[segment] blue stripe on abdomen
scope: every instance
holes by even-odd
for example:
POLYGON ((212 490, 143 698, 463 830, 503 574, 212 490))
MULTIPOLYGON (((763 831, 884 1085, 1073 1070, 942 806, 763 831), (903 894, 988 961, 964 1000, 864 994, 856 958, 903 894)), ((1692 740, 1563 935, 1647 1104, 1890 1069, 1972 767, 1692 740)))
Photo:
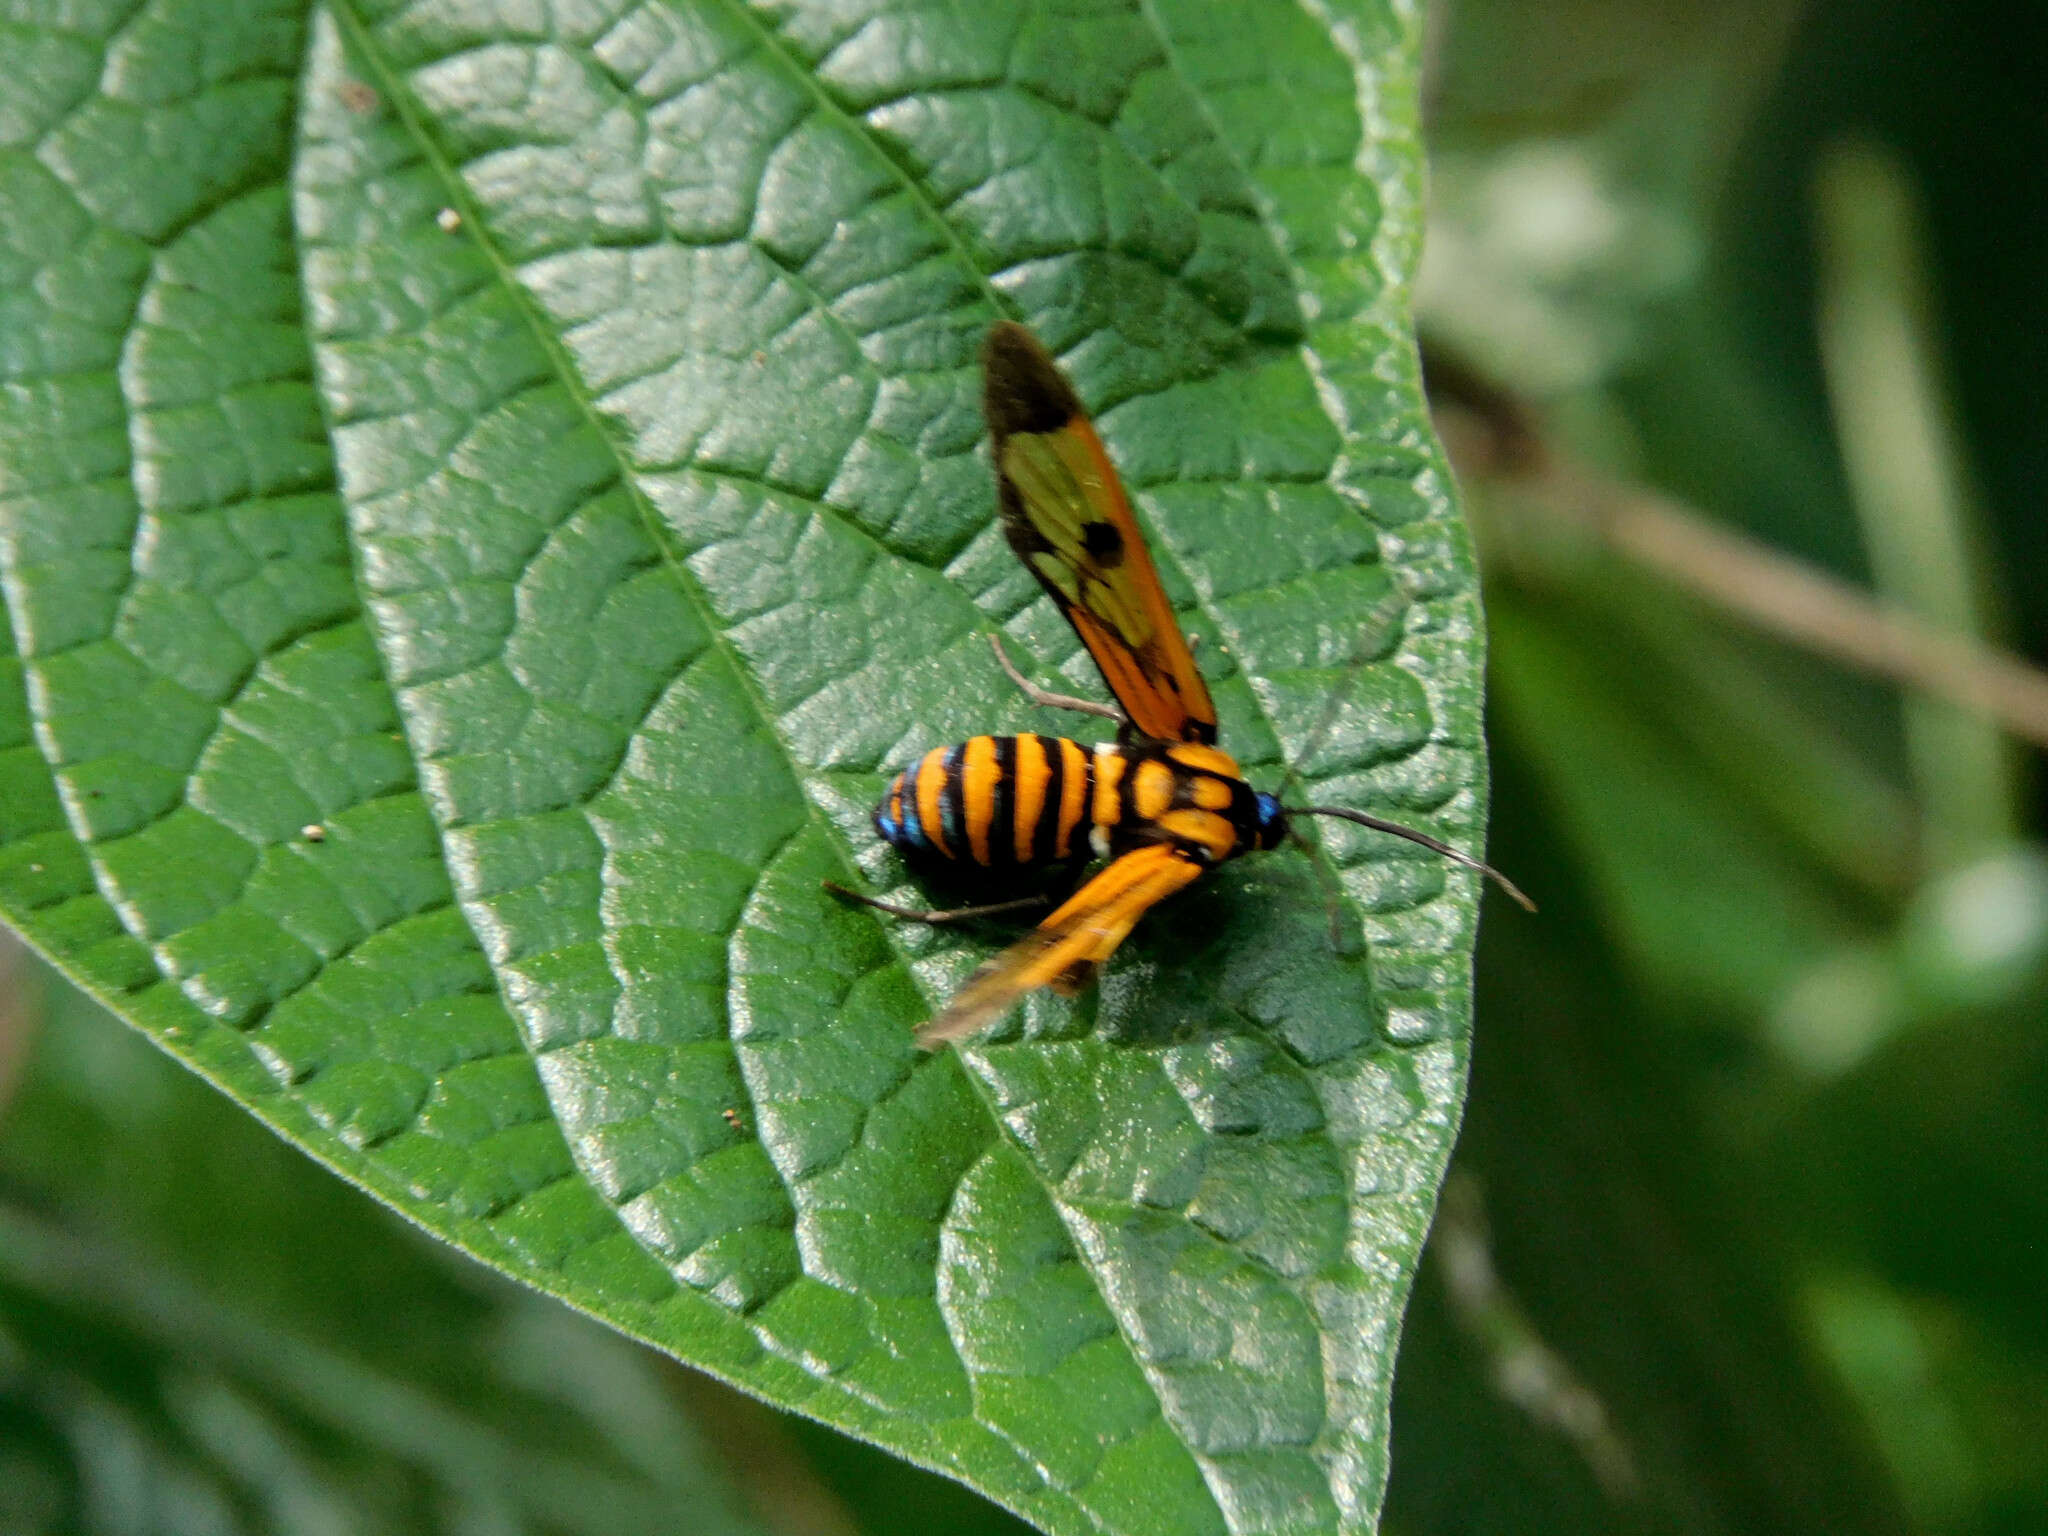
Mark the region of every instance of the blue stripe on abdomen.
POLYGON ((903 841, 899 846, 906 846, 921 851, 927 850, 930 845, 919 816, 916 799, 918 763, 914 763, 899 776, 903 814, 902 827, 903 841))

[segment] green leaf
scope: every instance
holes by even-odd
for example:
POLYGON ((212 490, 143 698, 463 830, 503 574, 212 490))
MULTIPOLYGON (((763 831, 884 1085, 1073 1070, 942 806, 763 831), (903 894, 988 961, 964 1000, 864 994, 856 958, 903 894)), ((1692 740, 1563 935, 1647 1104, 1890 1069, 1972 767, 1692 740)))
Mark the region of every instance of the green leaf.
POLYGON ((703 1368, 963 1480, 1054 1532, 1369 1531, 1384 1489, 1387 1393, 1400 1315, 1462 1095, 1475 895, 1464 875, 1388 840, 1331 836, 1355 942, 1333 956, 1315 879, 1292 852, 1230 869, 1150 922, 1093 999, 1045 1001, 971 1050, 923 1058, 909 1035, 988 945, 889 925, 829 900, 819 882, 902 883, 864 819, 888 771, 916 750, 985 729, 1072 725, 1027 709, 994 668, 988 634, 1087 689, 1087 662, 993 531, 972 357, 993 317, 1025 318, 1068 363, 1134 493, 1218 696, 1227 743, 1262 784, 1298 764, 1317 798, 1400 815, 1474 847, 1484 810, 1475 583, 1422 408, 1406 308, 1417 226, 1413 19, 1366 1, 1279 12, 1184 0, 1084 16, 702 3, 558 19, 441 5, 298 12, 156 0, 134 18, 34 35, 71 69, 8 91, 0 208, 10 274, 0 418, 0 573, 26 680, 0 898, 33 940, 135 1022, 322 1159, 468 1250, 703 1368))

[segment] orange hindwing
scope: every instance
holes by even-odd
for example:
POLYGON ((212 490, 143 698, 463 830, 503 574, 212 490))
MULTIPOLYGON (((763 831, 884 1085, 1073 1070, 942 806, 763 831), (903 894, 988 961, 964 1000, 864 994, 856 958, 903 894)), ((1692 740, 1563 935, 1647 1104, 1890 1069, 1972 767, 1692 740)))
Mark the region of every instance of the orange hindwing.
POLYGON ((917 1043, 928 1050, 977 1031, 1007 1009, 1025 993, 1045 985, 1067 994, 1085 985, 1148 909, 1199 877, 1204 866, 1169 843, 1144 845, 1119 857, 1095 875, 1032 932, 977 969, 948 1005, 918 1032, 917 1043))

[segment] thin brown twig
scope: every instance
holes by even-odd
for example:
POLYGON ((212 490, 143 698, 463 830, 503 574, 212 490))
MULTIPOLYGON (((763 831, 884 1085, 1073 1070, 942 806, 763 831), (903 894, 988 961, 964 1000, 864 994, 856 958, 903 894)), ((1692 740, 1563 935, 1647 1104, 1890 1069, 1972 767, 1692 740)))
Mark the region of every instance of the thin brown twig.
POLYGON ((1494 384, 1442 360, 1431 359, 1430 386, 1445 440, 1460 473, 1506 483, 1546 511, 1593 531, 1616 553, 1779 637, 1848 665, 1979 712, 2016 737, 2048 750, 2048 674, 2017 656, 1886 607, 1860 588, 1732 530, 1665 496, 1584 470, 1550 448, 1527 406, 1494 384))
POLYGON ((1619 1502, 1637 1497, 1641 1484, 1633 1455, 1599 1395, 1577 1373, 1567 1359, 1544 1340, 1533 1319, 1497 1271, 1480 1186, 1474 1177, 1454 1171, 1445 1182, 1428 1251, 1445 1286, 1454 1320, 1488 1354, 1495 1390, 1532 1420, 1564 1436, 1574 1446, 1609 1496, 1619 1502))
POLYGON ((1710 522, 1651 493, 1588 483, 1584 495, 1609 543, 1620 552, 1774 633, 1876 674, 1977 711, 2034 745, 2048 749, 2048 675, 2018 657, 1885 607, 1858 588, 1710 522))

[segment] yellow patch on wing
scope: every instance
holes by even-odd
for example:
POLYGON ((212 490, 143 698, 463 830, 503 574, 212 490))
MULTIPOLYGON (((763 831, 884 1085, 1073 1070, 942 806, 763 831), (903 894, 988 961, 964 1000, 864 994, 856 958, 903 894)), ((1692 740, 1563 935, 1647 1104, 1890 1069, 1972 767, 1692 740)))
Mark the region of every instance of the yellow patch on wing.
POLYGON ((929 1050, 982 1029, 1029 991, 1048 984, 1069 992, 1079 987, 1110 956, 1148 909, 1200 876, 1204 867, 1167 844, 1153 844, 1125 854, 1100 871, 1032 932, 978 969, 944 1010, 919 1030, 916 1043, 929 1050))

